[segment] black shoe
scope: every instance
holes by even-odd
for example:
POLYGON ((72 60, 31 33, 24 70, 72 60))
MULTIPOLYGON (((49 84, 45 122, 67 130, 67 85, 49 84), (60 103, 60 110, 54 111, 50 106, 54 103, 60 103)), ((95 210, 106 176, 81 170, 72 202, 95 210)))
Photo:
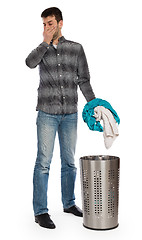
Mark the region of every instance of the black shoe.
POLYGON ((69 213, 75 214, 74 215, 79 217, 83 217, 83 214, 81 209, 75 205, 67 209, 64 209, 64 212, 69 213))
POLYGON ((52 229, 56 228, 55 224, 53 222, 50 218, 50 215, 48 213, 44 213, 46 214, 43 214, 35 216, 35 222, 37 223, 42 227, 52 229))

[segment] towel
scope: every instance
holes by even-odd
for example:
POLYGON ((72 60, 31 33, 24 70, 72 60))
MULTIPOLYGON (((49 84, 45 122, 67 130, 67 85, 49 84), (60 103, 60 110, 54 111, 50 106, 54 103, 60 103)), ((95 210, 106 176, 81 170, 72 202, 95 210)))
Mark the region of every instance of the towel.
POLYGON ((97 122, 103 120, 103 129, 104 143, 106 148, 109 149, 112 145, 117 136, 119 135, 118 130, 116 123, 116 121, 110 110, 109 110, 106 108, 102 106, 98 106, 94 108, 94 116, 97 122))
POLYGON ((86 122, 90 130, 96 131, 103 132, 103 128, 98 120, 97 122, 94 116, 93 117, 94 113, 94 108, 98 106, 103 106, 108 109, 110 110, 114 117, 117 123, 120 124, 120 119, 118 115, 115 110, 114 110, 110 104, 110 103, 105 100, 103 100, 99 98, 96 98, 90 101, 85 105, 82 113, 82 117, 84 121, 85 122, 86 122))

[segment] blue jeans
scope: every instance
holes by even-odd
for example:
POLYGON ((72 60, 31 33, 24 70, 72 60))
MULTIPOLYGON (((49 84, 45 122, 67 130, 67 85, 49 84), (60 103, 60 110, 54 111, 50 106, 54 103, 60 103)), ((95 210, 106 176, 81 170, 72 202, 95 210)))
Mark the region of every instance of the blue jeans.
POLYGON ((61 166, 61 187, 63 208, 69 208, 75 204, 75 197, 74 192, 76 173, 76 168, 74 162, 74 157, 76 144, 77 134, 77 113, 73 114, 57 115, 53 115, 49 114, 39 111, 37 118, 37 128, 38 148, 37 157, 34 170, 33 185, 33 204, 34 212, 35 216, 48 212, 47 203, 47 198, 48 182, 50 166, 53 154, 54 143, 55 141, 56 132, 58 132, 60 148, 61 166))

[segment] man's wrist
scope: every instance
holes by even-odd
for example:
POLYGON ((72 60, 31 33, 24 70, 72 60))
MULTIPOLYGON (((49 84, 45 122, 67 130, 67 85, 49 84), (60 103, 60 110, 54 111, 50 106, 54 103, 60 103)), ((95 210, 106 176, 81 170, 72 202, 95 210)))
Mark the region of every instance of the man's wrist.
POLYGON ((46 44, 50 45, 50 41, 43 40, 43 42, 48 43, 46 44))
POLYGON ((40 44, 45 47, 49 47, 49 44, 46 42, 44 41, 40 44))

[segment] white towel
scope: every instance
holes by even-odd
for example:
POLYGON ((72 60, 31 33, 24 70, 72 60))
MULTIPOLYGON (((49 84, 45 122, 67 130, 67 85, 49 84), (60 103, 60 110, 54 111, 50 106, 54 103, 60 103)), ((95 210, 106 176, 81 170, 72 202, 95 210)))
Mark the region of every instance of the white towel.
POLYGON ((118 130, 117 124, 115 118, 114 118, 112 113, 111 112, 111 111, 106 108, 102 106, 98 106, 94 108, 94 113, 95 113, 94 117, 96 118, 96 121, 100 121, 103 120, 103 129, 104 143, 106 148, 109 149, 112 145, 112 144, 118 135, 119 135, 118 130))

